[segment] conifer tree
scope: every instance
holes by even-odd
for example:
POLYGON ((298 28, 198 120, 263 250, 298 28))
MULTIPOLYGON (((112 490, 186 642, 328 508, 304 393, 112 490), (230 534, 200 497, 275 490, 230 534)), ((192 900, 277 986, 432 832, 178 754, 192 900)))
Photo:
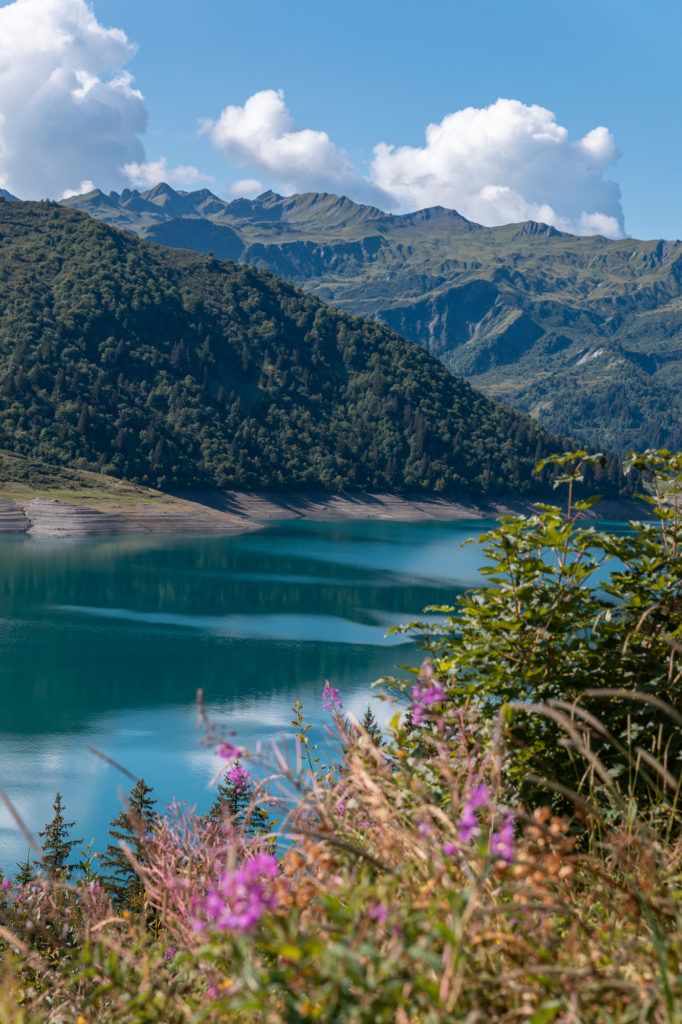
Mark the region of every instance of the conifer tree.
POLYGON ((138 864, 145 864, 145 838, 158 815, 154 808, 155 800, 150 797, 154 790, 139 778, 129 793, 127 805, 110 824, 109 833, 113 840, 99 860, 103 871, 102 883, 109 893, 115 905, 121 908, 139 910, 144 900, 144 887, 120 844, 125 842, 138 864))
POLYGON ((233 767, 228 770, 219 784, 215 801, 208 813, 208 819, 216 821, 229 820, 247 836, 253 836, 268 832, 269 828, 268 815, 261 806, 252 806, 255 788, 249 772, 237 760, 233 767))
POLYGON ((15 883, 18 885, 25 885, 32 881, 35 875, 35 871, 31 862, 30 849, 27 852, 27 857, 25 861, 16 863, 19 870, 15 876, 15 883))
POLYGON ((383 746, 384 742, 382 735, 382 731, 369 704, 362 719, 361 725, 372 741, 377 747, 383 746))
POLYGON ((61 795, 58 791, 53 805, 54 815, 52 819, 38 835, 45 840, 42 847, 43 853, 43 866, 51 878, 64 878, 68 880, 75 865, 68 863, 73 847, 79 845, 83 839, 68 839, 70 829, 74 828, 75 822, 65 822, 63 813, 64 809, 61 795))

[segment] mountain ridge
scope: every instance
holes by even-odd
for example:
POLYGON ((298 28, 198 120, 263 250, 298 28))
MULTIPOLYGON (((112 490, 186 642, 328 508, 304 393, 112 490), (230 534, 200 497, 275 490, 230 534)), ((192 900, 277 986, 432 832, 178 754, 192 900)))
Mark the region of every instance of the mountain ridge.
POLYGON ((270 190, 255 199, 220 200, 207 190, 179 193, 162 184, 144 193, 129 190, 104 202, 76 196, 65 203, 159 243, 205 252, 268 269, 349 313, 376 318, 436 355, 453 375, 462 376, 490 396, 529 413, 550 429, 597 447, 613 447, 622 453, 631 448, 682 446, 682 242, 573 236, 533 221, 490 228, 478 225, 441 206, 397 216, 323 192, 283 198, 270 190), (184 216, 170 217, 170 198, 178 196, 184 216), (211 222, 211 232, 199 224, 211 222))
MULTIPOLYGON (((412 492, 484 495, 538 492, 543 486, 532 473, 539 457, 567 446, 525 417, 492 402, 452 376, 424 349, 409 343, 380 323, 346 315, 259 269, 152 244, 57 203, 0 203, 0 448, 56 464, 95 470, 164 490, 205 488, 412 492)), ((610 460, 608 479, 615 486, 619 469, 615 457, 610 460)))

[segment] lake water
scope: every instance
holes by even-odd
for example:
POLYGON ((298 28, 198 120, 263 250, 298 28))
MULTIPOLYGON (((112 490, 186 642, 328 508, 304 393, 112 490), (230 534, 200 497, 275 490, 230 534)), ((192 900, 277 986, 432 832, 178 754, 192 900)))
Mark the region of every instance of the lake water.
MULTIPOLYGON (((108 823, 120 808, 118 790, 131 784, 120 772, 85 749, 94 746, 154 787, 159 807, 177 797, 206 810, 214 797, 208 785, 220 762, 200 741, 195 704, 196 689, 202 686, 210 717, 237 733, 237 742, 248 747, 292 734, 290 707, 301 698, 314 742, 325 743, 321 690, 326 678, 341 691, 345 708, 361 717, 372 695, 371 682, 401 665, 420 663, 420 653, 401 637, 384 637, 388 626, 417 618, 426 605, 450 603, 458 592, 478 583, 479 545, 460 546, 491 524, 477 522, 409 524, 386 522, 318 523, 295 521, 237 537, 132 537, 90 540, 0 538, 0 783, 33 833, 50 821, 55 791, 63 793, 68 819, 79 823, 73 835, 104 848, 108 823)), ((0 804, 0 865, 6 872, 27 854, 27 845, 0 804)))

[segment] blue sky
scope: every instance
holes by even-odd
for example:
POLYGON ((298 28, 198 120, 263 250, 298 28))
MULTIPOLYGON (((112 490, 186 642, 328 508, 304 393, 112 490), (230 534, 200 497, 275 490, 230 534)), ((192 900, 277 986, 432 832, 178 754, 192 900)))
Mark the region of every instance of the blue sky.
POLYGON ((16 0, 0 3, 0 147, 0 184, 22 197, 57 196, 90 182, 105 189, 150 184, 157 172, 177 187, 208 187, 224 197, 271 187, 278 191, 335 190, 397 210, 442 202, 479 221, 493 223, 533 216, 582 233, 631 234, 637 237, 682 237, 679 193, 682 5, 672 0, 572 0, 459 2, 384 0, 242 4, 200 0, 93 0, 90 16, 84 0, 16 0), (427 125, 441 125, 425 146, 427 125), (68 46, 53 42, 72 33, 68 46))

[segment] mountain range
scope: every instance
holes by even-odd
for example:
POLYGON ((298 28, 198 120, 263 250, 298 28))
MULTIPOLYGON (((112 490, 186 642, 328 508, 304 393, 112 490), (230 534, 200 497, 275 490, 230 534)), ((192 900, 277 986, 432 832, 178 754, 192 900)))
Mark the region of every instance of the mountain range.
MULTIPOLYGON (((538 458, 567 447, 529 418, 495 403, 449 373, 434 356, 377 321, 350 316, 260 269, 151 243, 56 203, 0 202, 0 448, 57 465, 96 470, 166 490, 206 487, 297 490, 424 492, 444 494, 537 493, 541 486, 532 473, 538 458)), ((604 483, 616 483, 619 465, 613 456, 604 483)))
POLYGON ((63 204, 158 243, 265 268, 347 312, 377 319, 437 356, 451 373, 465 378, 489 396, 528 413, 552 430, 596 447, 624 451, 649 447, 682 447, 682 242, 575 237, 534 221, 488 229, 440 207, 397 216, 326 193, 311 193, 284 198, 269 191, 255 199, 222 200, 206 189, 184 193, 162 183, 147 191, 93 192, 65 200, 63 204))

